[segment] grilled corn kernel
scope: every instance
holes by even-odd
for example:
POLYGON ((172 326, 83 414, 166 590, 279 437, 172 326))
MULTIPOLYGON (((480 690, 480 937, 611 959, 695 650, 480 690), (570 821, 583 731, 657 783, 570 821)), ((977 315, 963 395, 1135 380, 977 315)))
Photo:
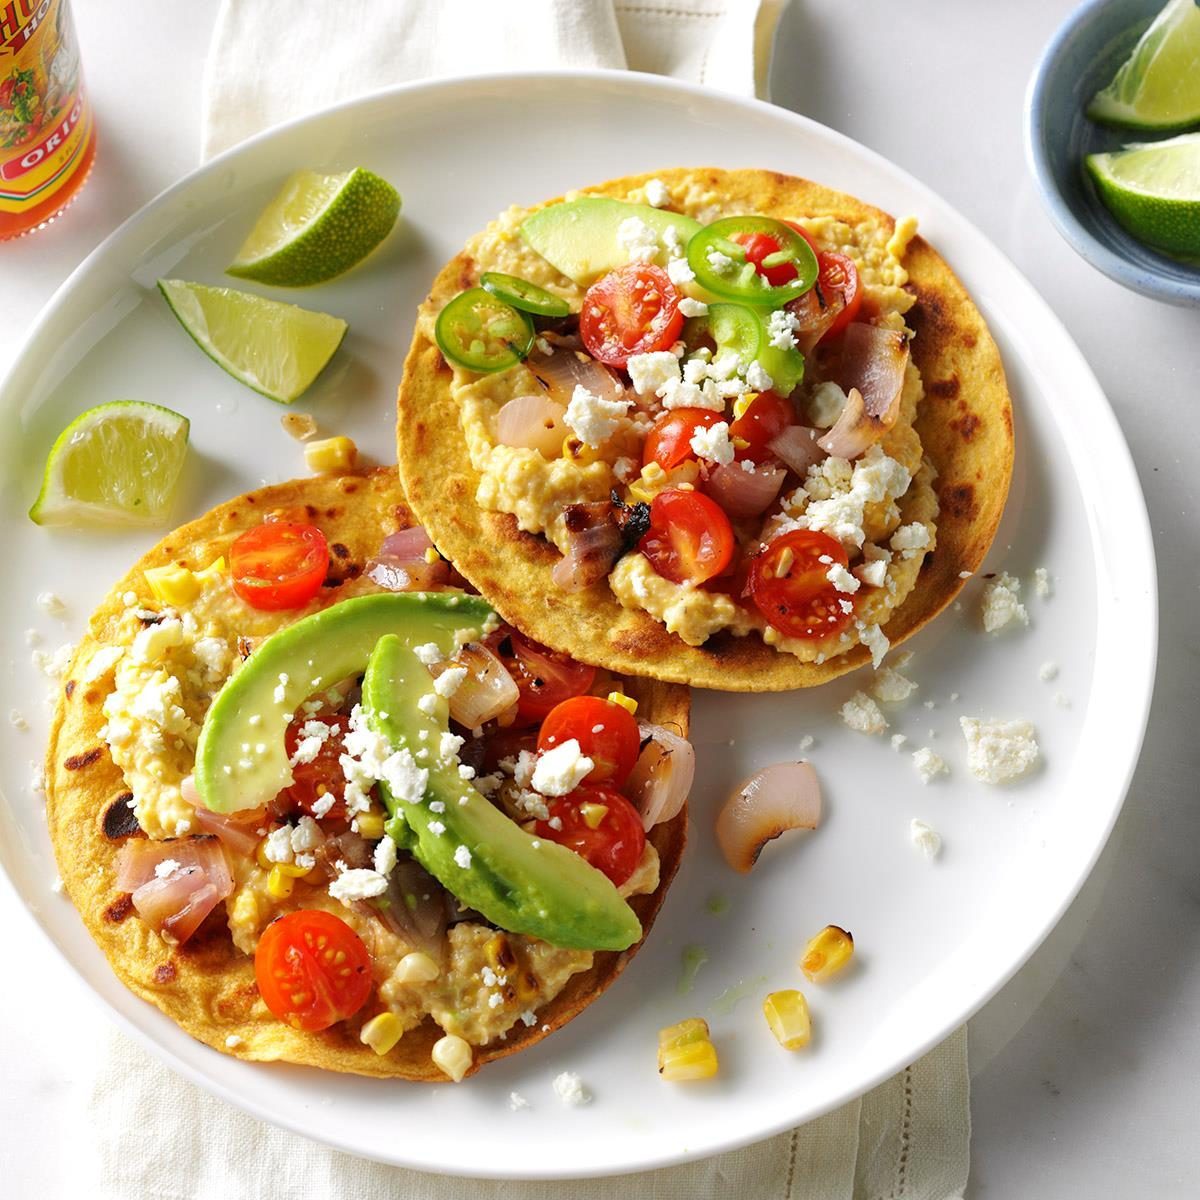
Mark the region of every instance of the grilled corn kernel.
POLYGON ((569 435, 564 439, 562 451, 563 457, 584 465, 598 461, 601 457, 598 449, 588 445, 573 435, 569 435))
POLYGON ((741 418, 746 412, 754 401, 758 398, 758 393, 752 392, 747 392, 738 397, 735 401, 733 407, 733 414, 735 419, 741 418))
POLYGON ((357 446, 351 438, 344 436, 336 436, 309 443, 305 447, 304 452, 306 465, 312 471, 319 473, 334 473, 351 470, 355 467, 357 460, 357 446))
POLYGON ((354 822, 356 831, 364 838, 370 840, 378 840, 382 838, 385 831, 384 827, 385 819, 383 814, 375 809, 366 812, 357 814, 354 822))
POLYGON ((379 1056, 385 1055, 393 1049, 403 1035, 404 1029, 399 1019, 392 1012, 383 1012, 368 1021, 362 1028, 360 1035, 361 1042, 371 1048, 379 1056))
POLYGON ((194 572, 177 564, 169 564, 165 566, 145 569, 144 576, 154 597, 164 604, 179 607, 187 605, 199 595, 201 588, 201 583, 194 572))
POLYGON ((415 950, 403 956, 393 971, 391 978, 398 983, 425 983, 437 979, 440 974, 440 968, 437 962, 428 954, 415 950))
POLYGON ((424 552, 423 558, 426 563, 430 565, 435 565, 441 561, 441 556, 434 547, 430 546, 424 552))
POLYGON ((269 870, 267 882, 267 891, 271 897, 278 900, 287 899, 291 895, 295 885, 295 876, 287 873, 281 869, 283 865, 278 863, 269 870))
POLYGON ((610 691, 607 696, 607 700, 612 703, 617 704, 624 708, 632 715, 636 715, 638 707, 638 702, 633 698, 619 691, 610 691))
POLYGON ((588 828, 597 830, 609 811, 608 806, 594 803, 585 803, 580 806, 580 814, 588 828))
POLYGON ((711 1078, 717 1074, 719 1064, 715 1048, 710 1039, 707 1023, 700 1018, 692 1018, 659 1031, 658 1068, 660 1075, 666 1080, 679 1082, 711 1078))
POLYGON ((811 1020, 806 1000, 802 993, 793 988, 770 993, 763 1001, 763 1012, 773 1035, 784 1049, 795 1050, 808 1045, 811 1039, 811 1020))
POLYGON ((434 1064, 453 1081, 458 1082, 464 1078, 473 1061, 473 1053, 470 1045, 461 1037, 454 1035, 445 1035, 432 1046, 431 1057, 434 1064))
POLYGON ((650 503, 658 493, 668 488, 677 488, 688 490, 693 487, 699 476, 699 464, 694 460, 688 460, 667 472, 655 462, 643 467, 640 477, 630 485, 629 492, 633 500, 650 503))
POLYGON ((517 958, 506 936, 501 933, 497 933, 486 942, 484 948, 484 953, 489 966, 497 973, 506 973, 517 965, 517 958))
POLYGON ((823 982, 840 972, 847 966, 853 955, 853 939, 850 933, 838 927, 828 925, 809 941, 800 960, 800 966, 805 975, 815 983, 823 982))

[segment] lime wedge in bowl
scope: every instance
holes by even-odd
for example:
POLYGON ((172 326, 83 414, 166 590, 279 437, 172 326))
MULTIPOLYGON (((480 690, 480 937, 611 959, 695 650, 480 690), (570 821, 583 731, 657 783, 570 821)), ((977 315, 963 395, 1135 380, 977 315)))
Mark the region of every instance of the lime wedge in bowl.
POLYGON ((1132 144, 1118 151, 1088 155, 1085 162, 1100 196, 1117 221, 1136 238, 1159 249, 1190 258, 1200 257, 1200 132, 1154 143, 1132 144))
POLYGON ((1200 122, 1200 9, 1195 0, 1170 0, 1139 40, 1108 86, 1096 94, 1086 111, 1089 118, 1106 124, 1149 130, 1177 130, 1200 122))
POLYGON ((393 228, 401 207, 401 197, 389 183, 371 172, 360 168, 344 174, 322 175, 305 169, 292 175, 260 216, 226 273, 272 286, 291 287, 312 286, 341 274, 365 258, 393 228))
POLYGON ((93 407, 74 420, 57 438, 48 457, 39 496, 30 511, 31 520, 40 525, 61 525, 93 523, 147 525, 165 522, 186 455, 189 430, 188 419, 165 407, 137 401, 119 401, 93 407))
POLYGON ((240 382, 280 403, 291 403, 309 387, 340 345, 347 329, 345 320, 225 287, 215 287, 177 280, 158 280, 158 286, 178 320, 206 354, 240 382))

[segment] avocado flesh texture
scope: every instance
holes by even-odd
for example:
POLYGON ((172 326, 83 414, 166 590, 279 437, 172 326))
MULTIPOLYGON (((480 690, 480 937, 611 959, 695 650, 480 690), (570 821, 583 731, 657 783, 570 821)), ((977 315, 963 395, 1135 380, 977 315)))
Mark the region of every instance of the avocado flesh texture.
POLYGON ((458 760, 437 761, 439 740, 448 728, 448 702, 433 691, 431 677, 407 641, 390 634, 380 639, 370 658, 363 683, 362 707, 371 731, 385 738, 394 751, 407 750, 429 774, 423 798, 415 802, 394 795, 385 783, 379 784, 383 800, 393 818, 388 830, 403 822, 400 832, 415 858, 459 900, 505 931, 536 937, 556 946, 586 950, 624 950, 643 936, 638 918, 609 879, 571 849, 526 833, 458 774, 458 760), (470 851, 470 864, 464 868, 454 858, 460 845, 470 851), (417 706, 423 695, 436 697, 429 715, 417 706), (440 800, 445 811, 433 813, 427 805, 440 800), (430 831, 431 821, 445 826, 442 834, 430 831))
POLYGON ((628 217, 637 217, 661 236, 669 226, 674 225, 684 246, 702 225, 687 215, 603 197, 583 197, 548 206, 533 213, 521 224, 520 233, 527 244, 563 274, 581 286, 588 286, 601 276, 629 261, 629 251, 618 242, 618 228, 628 217))
POLYGON ((222 688, 207 712, 198 741, 194 779, 205 808, 222 813, 257 808, 272 801, 293 780, 285 745, 285 732, 301 703, 314 693, 363 672, 379 638, 401 631, 415 644, 434 642, 447 658, 454 653, 456 636, 465 631, 480 631, 494 613, 482 598, 456 593, 384 593, 347 600, 319 611, 266 638, 222 688))

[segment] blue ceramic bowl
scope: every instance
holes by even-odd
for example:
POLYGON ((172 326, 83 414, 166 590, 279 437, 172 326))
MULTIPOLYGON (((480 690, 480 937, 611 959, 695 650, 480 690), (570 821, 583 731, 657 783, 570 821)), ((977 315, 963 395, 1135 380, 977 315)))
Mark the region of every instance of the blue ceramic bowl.
POLYGON ((1085 154, 1115 149, 1128 142, 1151 141, 1170 135, 1111 129, 1092 123, 1084 113, 1093 94, 1107 84, 1166 0, 1090 0, 1073 13, 1050 41, 1029 83, 1025 116, 1025 139, 1028 162, 1044 204, 1060 233, 1084 259, 1119 283, 1145 295, 1177 305, 1200 307, 1200 267, 1173 259, 1138 242, 1117 223, 1099 199, 1083 165, 1085 154))

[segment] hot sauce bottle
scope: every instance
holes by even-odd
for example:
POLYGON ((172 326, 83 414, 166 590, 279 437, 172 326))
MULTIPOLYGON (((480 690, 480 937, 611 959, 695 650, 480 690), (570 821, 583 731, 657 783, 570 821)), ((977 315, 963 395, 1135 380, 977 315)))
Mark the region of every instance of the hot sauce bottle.
POLYGON ((0 0, 0 241, 29 233, 49 223, 70 204, 88 177, 95 155, 95 130, 92 110, 83 87, 78 48, 68 0, 0 0))

